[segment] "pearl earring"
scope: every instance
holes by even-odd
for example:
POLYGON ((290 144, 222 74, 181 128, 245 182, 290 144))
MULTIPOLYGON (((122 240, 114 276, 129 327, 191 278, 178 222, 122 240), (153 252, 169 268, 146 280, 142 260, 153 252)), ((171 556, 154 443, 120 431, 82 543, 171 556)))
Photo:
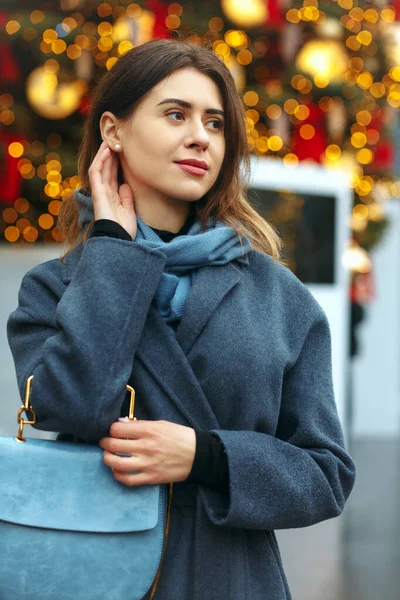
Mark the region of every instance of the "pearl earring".
POLYGON ((120 143, 119 145, 118 142, 115 146, 115 150, 118 151, 121 149, 120 143))

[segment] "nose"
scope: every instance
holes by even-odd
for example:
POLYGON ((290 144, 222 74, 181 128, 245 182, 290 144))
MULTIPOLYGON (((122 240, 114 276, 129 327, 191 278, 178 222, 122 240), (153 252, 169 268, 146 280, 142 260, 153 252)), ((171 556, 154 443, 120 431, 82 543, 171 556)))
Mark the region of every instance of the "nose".
POLYGON ((210 142, 209 134, 205 128, 205 126, 201 120, 202 119, 193 119, 193 120, 190 126, 185 145, 187 147, 196 147, 204 149, 208 147, 210 142))

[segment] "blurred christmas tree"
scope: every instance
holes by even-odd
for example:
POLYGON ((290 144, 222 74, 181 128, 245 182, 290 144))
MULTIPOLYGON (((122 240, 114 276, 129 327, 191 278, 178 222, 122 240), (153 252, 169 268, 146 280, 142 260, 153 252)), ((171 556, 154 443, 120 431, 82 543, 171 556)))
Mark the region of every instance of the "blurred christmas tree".
POLYGON ((394 152, 393 131, 400 100, 400 54, 399 29, 394 8, 381 3, 347 0, 296 0, 283 8, 281 0, 237 0, 167 3, 157 0, 132 3, 127 0, 112 0, 102 3, 86 0, 61 0, 57 6, 44 0, 37 0, 34 9, 30 0, 6 7, 3 1, 0 65, 3 92, 0 96, 0 175, 1 181, 0 216, 0 234, 6 242, 22 244, 44 241, 58 241, 57 216, 62 199, 80 184, 76 174, 76 161, 85 115, 90 104, 90 89, 126 50, 155 37, 178 37, 182 34, 195 42, 208 39, 215 52, 229 67, 245 102, 249 147, 255 154, 279 158, 290 169, 305 161, 313 161, 331 168, 351 168, 354 190, 354 209, 350 219, 355 239, 367 251, 379 240, 386 225, 385 206, 389 198, 400 195, 400 185, 394 172, 394 152))

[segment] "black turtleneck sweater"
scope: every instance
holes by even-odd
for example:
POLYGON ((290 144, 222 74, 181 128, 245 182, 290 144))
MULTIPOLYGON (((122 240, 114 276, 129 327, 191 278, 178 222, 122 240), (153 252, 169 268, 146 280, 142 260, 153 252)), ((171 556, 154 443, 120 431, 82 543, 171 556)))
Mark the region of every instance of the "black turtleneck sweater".
MULTIPOLYGON (((196 449, 195 456, 191 471, 186 481, 192 483, 203 485, 214 488, 224 494, 228 493, 229 487, 229 476, 227 458, 223 446, 218 437, 207 431, 195 430, 196 436, 196 449)), ((125 229, 115 221, 106 219, 100 219, 95 222, 90 237, 108 236, 129 241, 133 241, 131 237, 125 229)), ((193 209, 188 218, 180 230, 176 233, 164 230, 160 230, 152 228, 164 242, 169 242, 176 237, 180 235, 186 234, 195 221, 196 216, 193 209)))

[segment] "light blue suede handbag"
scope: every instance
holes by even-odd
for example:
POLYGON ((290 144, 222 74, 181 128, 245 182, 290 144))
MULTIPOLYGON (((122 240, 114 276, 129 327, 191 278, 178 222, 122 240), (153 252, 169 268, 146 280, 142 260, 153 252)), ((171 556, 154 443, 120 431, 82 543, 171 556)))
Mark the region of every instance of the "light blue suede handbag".
MULTIPOLYGON (((149 593, 149 598, 153 598, 157 585, 168 536, 172 491, 172 483, 168 485, 146 485, 130 487, 115 480, 110 469, 103 462, 103 452, 100 447, 87 444, 23 438, 23 426, 36 423, 36 416, 29 402, 32 376, 27 379, 25 401, 18 413, 19 430, 17 437, 0 436, 0 600, 139 600, 149 593), (22 419, 23 412, 31 412, 32 420, 22 419)), ((129 419, 134 419, 135 392, 131 386, 126 385, 131 394, 129 419)))

